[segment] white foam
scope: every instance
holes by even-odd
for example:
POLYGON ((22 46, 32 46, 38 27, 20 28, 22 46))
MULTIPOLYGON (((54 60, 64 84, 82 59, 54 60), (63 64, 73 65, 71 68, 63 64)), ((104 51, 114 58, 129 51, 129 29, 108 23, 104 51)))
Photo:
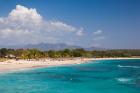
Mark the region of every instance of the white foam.
POLYGON ((126 66, 118 65, 118 67, 125 68, 140 68, 139 66, 126 66))
POLYGON ((133 79, 127 78, 116 78, 116 80, 123 83, 127 83, 131 81, 133 79))

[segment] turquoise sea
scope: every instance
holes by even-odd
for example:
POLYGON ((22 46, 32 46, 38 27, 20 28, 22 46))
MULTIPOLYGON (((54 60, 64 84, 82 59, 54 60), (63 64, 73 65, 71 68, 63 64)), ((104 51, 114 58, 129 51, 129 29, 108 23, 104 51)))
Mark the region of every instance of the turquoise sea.
POLYGON ((1 73, 0 76, 0 93, 140 93, 140 60, 103 60, 101 61, 96 61, 84 64, 67 66, 52 67, 44 68, 39 68, 26 71, 21 71, 9 73, 1 73))

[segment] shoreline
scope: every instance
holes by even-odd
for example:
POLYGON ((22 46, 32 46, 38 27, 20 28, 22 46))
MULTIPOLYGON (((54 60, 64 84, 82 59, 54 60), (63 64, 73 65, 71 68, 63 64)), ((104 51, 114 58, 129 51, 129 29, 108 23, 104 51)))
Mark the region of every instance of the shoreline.
POLYGON ((28 70, 36 68, 44 68, 58 66, 64 66, 69 65, 80 64, 87 63, 91 61, 104 60, 123 60, 136 59, 140 59, 140 58, 123 58, 119 57, 121 58, 82 58, 84 59, 80 58, 69 59, 57 60, 53 60, 47 59, 39 61, 33 61, 21 60, 15 61, 17 60, 9 60, 2 62, 0 62, 0 73, 8 73, 17 71, 28 70))

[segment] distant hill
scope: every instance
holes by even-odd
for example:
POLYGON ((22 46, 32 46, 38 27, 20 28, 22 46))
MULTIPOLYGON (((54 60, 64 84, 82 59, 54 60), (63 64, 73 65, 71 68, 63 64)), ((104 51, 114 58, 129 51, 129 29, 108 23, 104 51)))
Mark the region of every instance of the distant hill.
POLYGON ((104 48, 94 47, 90 47, 88 48, 84 48, 84 49, 89 51, 96 50, 107 50, 104 48))
POLYGON ((83 48, 79 46, 75 46, 64 44, 60 43, 62 44, 51 44, 45 43, 42 43, 38 44, 30 44, 23 47, 28 48, 35 48, 43 50, 62 50, 67 48, 70 49, 81 48, 83 48))
POLYGON ((35 44, 21 45, 5 46, 0 46, 0 48, 11 48, 15 49, 22 48, 26 49, 29 48, 29 49, 36 48, 42 50, 47 50, 45 51, 50 50, 62 50, 68 48, 66 49, 71 49, 82 48, 86 50, 90 50, 88 51, 95 50, 103 50, 103 48, 92 47, 86 48, 80 46, 72 45, 62 44, 64 43, 56 44, 42 43, 38 44, 35 44))

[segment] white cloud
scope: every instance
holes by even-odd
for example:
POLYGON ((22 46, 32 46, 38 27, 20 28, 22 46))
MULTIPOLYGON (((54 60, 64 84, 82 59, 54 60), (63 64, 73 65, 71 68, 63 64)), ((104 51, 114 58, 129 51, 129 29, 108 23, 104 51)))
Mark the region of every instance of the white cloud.
POLYGON ((16 5, 16 8, 11 11, 7 17, 1 17, 0 20, 0 44, 4 44, 2 43, 4 42, 8 44, 22 44, 35 43, 39 43, 44 42, 44 43, 48 42, 50 43, 69 42, 66 40, 70 40, 67 38, 70 36, 80 35, 79 36, 83 35, 83 28, 81 29, 80 27, 80 29, 73 26, 72 26, 60 21, 50 21, 44 20, 42 16, 39 14, 35 8, 28 8, 20 5, 16 5), (66 38, 65 40, 62 38, 66 38))
POLYGON ((93 35, 99 35, 103 33, 102 30, 98 30, 94 32, 93 31, 93 35))
POLYGON ((52 22, 48 22, 48 27, 49 25, 48 29, 50 29, 52 31, 58 31, 56 30, 61 31, 59 30, 67 31, 71 31, 69 32, 73 31, 72 32, 77 30, 75 27, 68 25, 65 23, 57 21, 50 21, 52 22))
POLYGON ((93 42, 92 46, 99 47, 101 47, 102 43, 102 41, 106 39, 106 37, 103 32, 102 30, 98 30, 94 32, 93 33, 93 40, 92 38, 93 42))
POLYGON ((106 39, 105 38, 105 37, 102 30, 98 30, 94 32, 93 33, 93 41, 98 41, 106 39))
POLYGON ((77 30, 77 34, 76 32, 77 36, 83 36, 84 35, 83 30, 83 28, 80 28, 78 32, 77 30))
POLYGON ((39 14, 37 12, 35 8, 34 9, 32 8, 29 9, 25 7, 20 5, 16 5, 16 9, 14 9, 10 12, 9 17, 11 20, 16 21, 22 21, 22 22, 26 21, 29 22, 27 21, 37 22, 42 20, 42 16, 39 14))

